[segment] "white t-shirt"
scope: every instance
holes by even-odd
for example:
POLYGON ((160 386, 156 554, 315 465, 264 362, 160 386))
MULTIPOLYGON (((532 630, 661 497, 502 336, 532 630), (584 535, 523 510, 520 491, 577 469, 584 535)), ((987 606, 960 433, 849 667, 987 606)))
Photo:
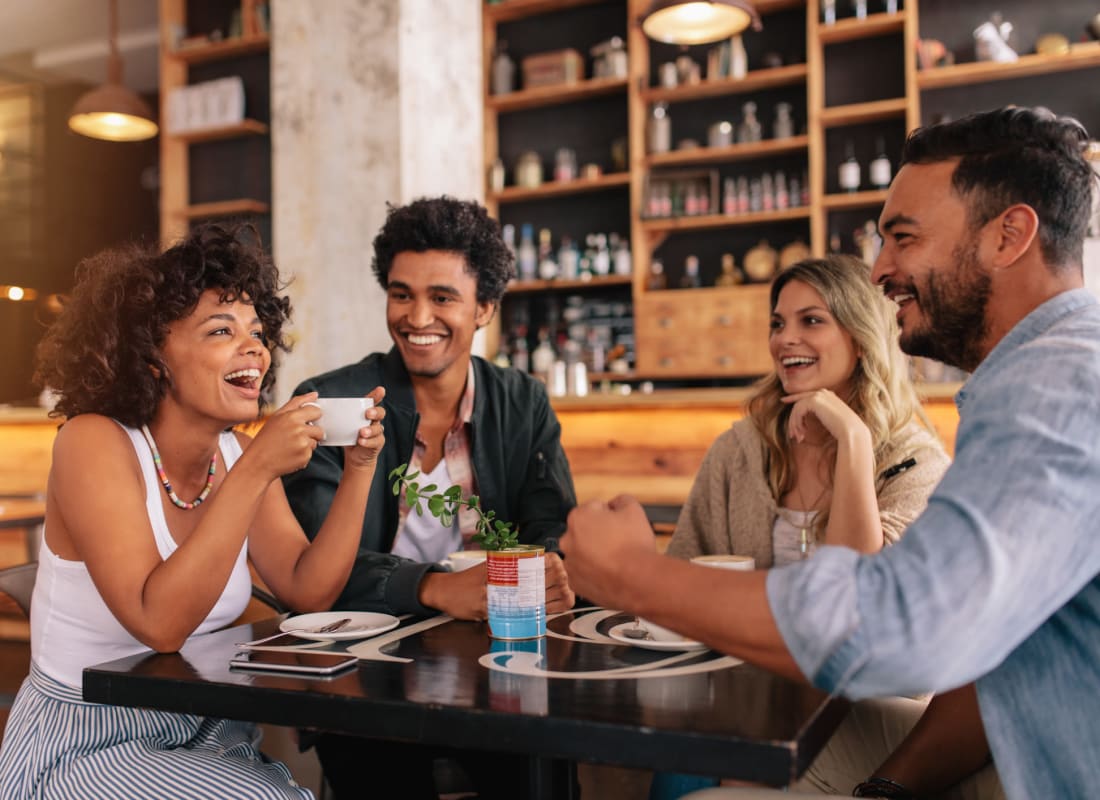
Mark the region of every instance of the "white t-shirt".
MULTIPOLYGON (((411 508, 397 533, 390 553, 423 563, 440 561, 451 553, 462 549, 462 537, 456 516, 450 527, 446 528, 438 520, 425 506, 423 515, 417 515, 415 508, 411 508)), ((422 473, 418 480, 422 486, 433 484, 443 488, 451 486, 452 482, 445 459, 441 459, 431 473, 426 474, 422 473)))

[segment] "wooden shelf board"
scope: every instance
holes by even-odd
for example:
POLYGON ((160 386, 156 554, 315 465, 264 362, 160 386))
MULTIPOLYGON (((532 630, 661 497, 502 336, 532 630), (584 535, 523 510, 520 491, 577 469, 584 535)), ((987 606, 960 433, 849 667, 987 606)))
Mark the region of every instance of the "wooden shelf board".
POLYGON ((823 108, 821 115, 821 121, 825 127, 832 127, 859 124, 898 117, 904 117, 907 109, 907 101, 905 97, 823 108))
POLYGON ((800 8, 804 8, 806 4, 805 0, 755 0, 754 5, 759 15, 763 16, 785 10, 800 8))
POLYGON ((603 277, 594 277, 588 280, 552 280, 514 281, 508 286, 507 293, 512 294, 598 288, 602 287, 631 285, 633 276, 610 275, 603 277))
POLYGON ((520 90, 506 94, 489 96, 486 100, 486 106, 500 113, 504 113, 572 102, 613 94, 626 92, 627 82, 625 78, 595 78, 562 85, 520 90))
POLYGON ((246 119, 236 124, 196 130, 185 131, 178 133, 168 133, 164 135, 189 143, 198 143, 222 140, 252 135, 266 135, 269 131, 267 124, 251 119, 246 119))
POLYGON ((917 74, 917 83, 921 90, 937 89, 1038 75, 1049 74, 1100 66, 1100 42, 1073 44, 1069 53, 1060 55, 1047 55, 1033 54, 1021 56, 1018 61, 1005 63, 993 62, 972 62, 922 71, 917 74))
POLYGON ((558 196, 595 192, 629 185, 631 175, 627 172, 606 174, 594 179, 579 178, 569 181, 557 181, 544 184, 536 188, 509 187, 489 195, 490 199, 500 203, 518 202, 558 196))
POLYGON ((824 45, 828 45, 862 39, 888 35, 902 32, 904 25, 904 12, 899 11, 895 13, 880 13, 868 15, 865 19, 849 18, 842 19, 831 25, 820 25, 818 29, 820 42, 824 45))
POLYGON ((253 36, 233 38, 217 42, 171 51, 168 56, 191 65, 252 54, 266 52, 270 47, 270 37, 266 33, 253 36))
POLYGON ((652 167, 676 166, 690 164, 742 161, 804 151, 808 149, 808 137, 803 135, 781 139, 772 139, 750 144, 738 144, 722 147, 701 147, 650 155, 646 157, 646 164, 652 167))
POLYGON ((221 217, 249 214, 264 214, 269 212, 270 208, 269 204, 252 199, 242 199, 196 204, 185 207, 181 212, 182 216, 188 219, 195 219, 221 217))
POLYGON ((503 2, 484 5, 483 10, 485 17, 495 23, 509 22, 536 15, 578 7, 608 2, 608 0, 504 0, 503 2))
POLYGON ((749 71, 742 79, 726 78, 706 80, 698 84, 671 88, 655 87, 645 89, 640 93, 645 103, 665 102, 680 102, 745 93, 800 84, 805 82, 808 74, 807 64, 792 64, 779 67, 749 71))
POLYGON ((827 209, 835 210, 863 208, 877 206, 884 204, 888 194, 888 190, 870 190, 850 193, 838 194, 827 194, 822 199, 822 206, 827 209))
POLYGON ((798 207, 777 211, 753 212, 735 215, 720 215, 688 216, 665 219, 644 220, 641 227, 648 233, 676 232, 719 228, 806 219, 810 217, 810 207, 798 207))

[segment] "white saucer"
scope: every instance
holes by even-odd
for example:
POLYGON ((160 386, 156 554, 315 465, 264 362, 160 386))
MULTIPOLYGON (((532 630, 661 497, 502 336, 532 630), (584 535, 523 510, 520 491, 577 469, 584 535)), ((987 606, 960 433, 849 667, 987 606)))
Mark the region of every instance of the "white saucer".
POLYGON ((706 649, 706 645, 697 641, 685 639, 668 641, 662 641, 651 639, 637 639, 628 637, 624 633, 624 629, 633 628, 634 622, 626 622, 612 627, 607 634, 613 639, 621 643, 646 649, 665 651, 686 651, 706 649))
POLYGON ((364 639, 391 630, 399 625, 400 620, 392 615, 373 612, 332 611, 306 614, 288 618, 280 623, 280 630, 291 633, 300 638, 316 641, 331 641, 364 639), (346 625, 332 632, 316 632, 316 629, 345 618, 350 620, 346 625))

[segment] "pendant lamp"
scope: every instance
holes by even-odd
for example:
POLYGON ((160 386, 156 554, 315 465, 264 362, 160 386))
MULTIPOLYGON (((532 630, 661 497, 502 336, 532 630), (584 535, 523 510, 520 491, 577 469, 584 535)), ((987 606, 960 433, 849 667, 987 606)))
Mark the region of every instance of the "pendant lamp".
POLYGON ((117 0, 108 0, 109 16, 109 51, 107 69, 107 82, 81 96, 73 108, 68 123, 70 129, 79 134, 92 138, 110 141, 138 141, 148 139, 156 135, 159 130, 148 105, 136 94, 122 85, 122 62, 117 45, 117 0))
POLYGON ((751 26, 753 30, 760 30, 762 26, 758 15, 750 0, 654 0, 641 19, 642 29, 650 39, 670 44, 691 45, 711 43, 727 39, 743 31, 751 26))

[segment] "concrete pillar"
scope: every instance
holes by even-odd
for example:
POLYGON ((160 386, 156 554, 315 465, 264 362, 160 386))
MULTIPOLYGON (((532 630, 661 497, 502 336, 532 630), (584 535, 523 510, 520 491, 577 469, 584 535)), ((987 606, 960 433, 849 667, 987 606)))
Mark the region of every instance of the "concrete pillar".
POLYGON ((298 382, 312 375, 361 359, 366 353, 391 347, 384 316, 384 295, 370 269, 372 240, 383 222, 387 203, 403 204, 419 196, 442 194, 481 199, 483 191, 482 152, 480 0, 326 0, 309 4, 297 0, 272 1, 273 36, 271 58, 272 106, 273 247, 277 265, 292 282, 294 352, 285 359, 279 375, 278 402, 284 401, 298 382))

